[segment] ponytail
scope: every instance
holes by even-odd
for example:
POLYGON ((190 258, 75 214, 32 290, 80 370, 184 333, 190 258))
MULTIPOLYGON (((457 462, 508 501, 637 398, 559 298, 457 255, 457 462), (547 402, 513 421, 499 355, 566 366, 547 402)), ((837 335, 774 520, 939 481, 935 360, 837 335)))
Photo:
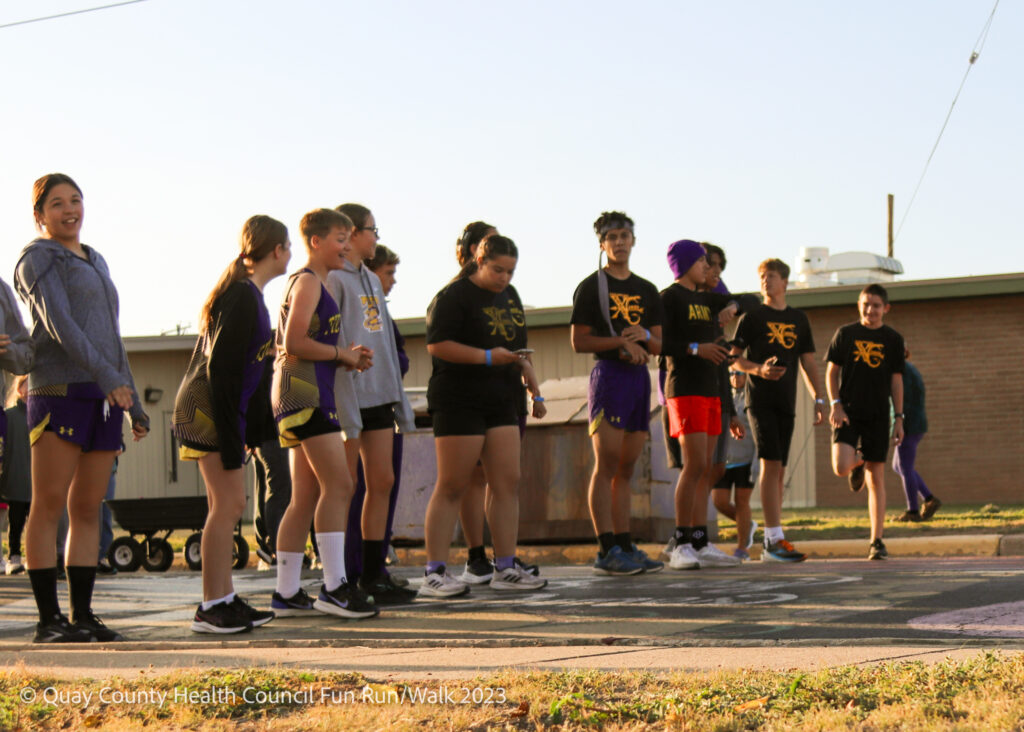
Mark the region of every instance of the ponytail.
POLYGON ((284 224, 266 215, 256 215, 248 219, 243 226, 240 238, 240 253, 224 271, 203 306, 199 320, 199 335, 204 335, 209 327, 215 301, 233 284, 251 275, 253 265, 271 254, 278 245, 284 245, 288 240, 288 232, 284 224))

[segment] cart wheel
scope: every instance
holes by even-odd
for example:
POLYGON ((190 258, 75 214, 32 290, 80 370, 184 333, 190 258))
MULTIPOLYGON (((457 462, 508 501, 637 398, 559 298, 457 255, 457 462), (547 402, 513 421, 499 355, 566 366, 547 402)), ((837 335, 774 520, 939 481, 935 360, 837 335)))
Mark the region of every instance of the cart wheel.
POLYGON ((187 566, 194 571, 200 571, 202 566, 201 555, 201 540, 202 536, 200 532, 196 532, 189 536, 185 544, 183 553, 187 566))
POLYGON ((108 551, 108 558, 111 564, 120 572, 133 572, 138 570, 143 554, 142 546, 130 536, 124 536, 116 539, 112 542, 108 551))
POLYGON ((171 567, 174 557, 173 549, 167 540, 163 539, 152 539, 148 542, 149 546, 148 556, 144 551, 142 563, 146 570, 150 572, 165 572, 171 567))
POLYGON ((235 533, 234 538, 234 546, 233 557, 234 555, 233 569, 244 569, 247 565, 250 553, 250 548, 245 538, 235 533))

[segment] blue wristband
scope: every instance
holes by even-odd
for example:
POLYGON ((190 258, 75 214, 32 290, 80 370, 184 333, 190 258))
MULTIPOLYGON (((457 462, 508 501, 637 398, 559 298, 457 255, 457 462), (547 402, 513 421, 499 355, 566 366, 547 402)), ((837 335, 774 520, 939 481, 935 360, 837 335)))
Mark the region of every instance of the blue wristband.
POLYGON ((540 396, 534 396, 536 397, 532 397, 532 401, 537 402, 543 402, 545 401, 544 397, 540 396))
POLYGON ((488 367, 492 365, 492 353, 491 349, 485 349, 485 363, 488 367))
POLYGON ((646 339, 648 341, 650 341, 652 336, 651 337, 651 333, 649 329, 645 329, 646 339))

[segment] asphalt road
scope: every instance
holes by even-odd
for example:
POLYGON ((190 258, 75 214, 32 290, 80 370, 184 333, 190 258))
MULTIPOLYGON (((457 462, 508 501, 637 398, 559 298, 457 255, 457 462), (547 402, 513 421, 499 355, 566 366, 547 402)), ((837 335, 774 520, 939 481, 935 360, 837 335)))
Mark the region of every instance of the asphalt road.
MULTIPOLYGON (((82 672, 104 668, 137 669, 148 660, 158 666, 277 664, 339 668, 370 668, 385 672, 441 670, 447 663, 461 673, 522 664, 538 667, 592 665, 586 658, 600 658, 597 667, 661 668, 804 664, 810 666, 995 648, 1024 650, 1024 559, 1017 557, 818 561, 790 565, 752 563, 733 569, 664 572, 625 578, 597 577, 586 567, 543 567, 550 587, 525 595, 475 589, 468 598, 387 608, 376 618, 353 622, 326 616, 279 619, 247 635, 207 636, 190 633, 189 624, 200 594, 199 575, 187 572, 124 575, 97 580, 94 608, 105 621, 128 636, 129 643, 79 647, 41 647, 30 644, 36 611, 25 576, 0 578, 0 661, 82 672), (678 652, 681 648, 701 649, 700 659, 678 652)), ((236 573, 236 589, 257 606, 266 607, 274 587, 274 574, 252 570, 236 573)), ((417 581, 418 569, 400 567, 395 572, 417 581)), ((304 582, 311 594, 319 586, 313 573, 304 582)))

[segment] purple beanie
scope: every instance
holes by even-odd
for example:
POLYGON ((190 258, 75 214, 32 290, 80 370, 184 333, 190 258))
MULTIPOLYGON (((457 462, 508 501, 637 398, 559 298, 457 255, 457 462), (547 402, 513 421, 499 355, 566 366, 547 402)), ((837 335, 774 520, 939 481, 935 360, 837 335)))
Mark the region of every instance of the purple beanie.
POLYGON ((677 279, 682 276, 692 267, 695 262, 706 255, 704 247, 698 242, 691 240, 681 240, 673 243, 669 246, 667 255, 668 263, 673 275, 677 279))

